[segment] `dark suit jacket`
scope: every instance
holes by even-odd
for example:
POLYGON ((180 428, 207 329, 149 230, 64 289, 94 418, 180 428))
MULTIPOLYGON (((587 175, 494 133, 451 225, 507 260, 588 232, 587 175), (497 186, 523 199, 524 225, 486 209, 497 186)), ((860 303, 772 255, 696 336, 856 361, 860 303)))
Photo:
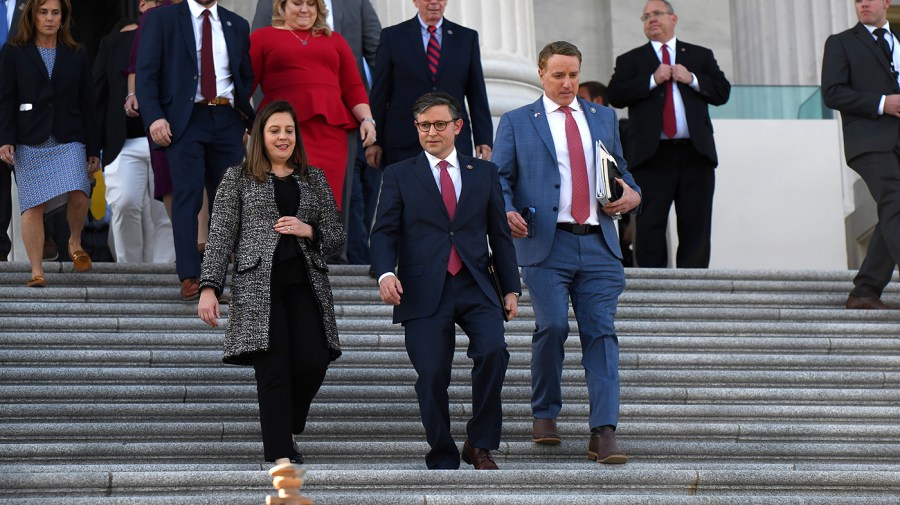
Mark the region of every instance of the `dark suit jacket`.
MULTIPOLYGON (((612 106, 629 109, 629 124, 626 142, 626 158, 632 171, 636 171, 655 154, 659 144, 662 127, 662 113, 667 86, 660 85, 650 91, 650 77, 661 63, 650 42, 618 57, 613 75, 608 86, 608 96, 612 106)), ((700 92, 695 91, 688 85, 676 83, 684 103, 685 113, 691 141, 697 151, 711 162, 714 168, 718 163, 712 127, 707 105, 722 105, 728 101, 731 85, 719 67, 710 49, 676 40, 676 63, 682 65, 695 74, 699 82, 700 92)))
POLYGON ((103 166, 107 165, 117 158, 125 142, 128 130, 126 124, 126 117, 122 105, 127 94, 127 79, 124 73, 127 69, 131 49, 136 33, 133 29, 132 31, 112 33, 101 40, 93 70, 94 86, 97 96, 97 116, 100 123, 100 130, 103 141, 103 166))
POLYGON ((850 29, 830 36, 826 41, 822 69, 822 88, 825 105, 841 112, 846 160, 850 160, 861 154, 872 152, 887 152, 894 148, 900 128, 900 119, 887 115, 878 115, 878 108, 881 96, 900 93, 896 79, 891 75, 889 65, 868 30, 860 23, 850 29))
POLYGON ((475 145, 493 145, 493 127, 483 73, 477 32, 444 19, 442 45, 437 80, 434 84, 428 73, 425 53, 418 16, 382 30, 370 99, 374 116, 379 128, 378 142, 385 151, 385 163, 392 163, 403 159, 421 149, 413 121, 413 104, 423 94, 434 91, 443 91, 453 96, 462 106, 463 129, 455 142, 458 152, 469 155, 473 153, 471 142, 473 132, 475 145), (471 118, 466 106, 466 98, 472 107, 471 118))
POLYGON ((402 302, 394 308, 394 323, 432 315, 437 308, 445 278, 451 243, 455 246, 464 264, 489 299, 500 305, 488 275, 488 241, 493 252, 503 293, 521 292, 514 247, 506 217, 497 168, 493 163, 459 154, 462 186, 455 216, 451 221, 424 152, 415 157, 389 166, 385 169, 374 226, 370 237, 372 266, 377 276, 390 272, 398 265, 397 275, 403 286, 402 302))
POLYGON ((4 45, 0 54, 0 116, 0 145, 28 144, 33 145, 43 143, 52 135, 61 143, 78 142, 85 144, 88 156, 100 156, 101 142, 96 118, 91 72, 85 51, 57 44, 52 80, 35 44, 31 42, 23 46, 4 45))
MULTIPOLYGON (((26 0, 16 0, 13 8, 15 9, 13 15, 9 29, 8 36, 8 40, 12 40, 13 37, 17 34, 22 12, 23 12, 26 0)), ((12 5, 8 4, 7 8, 10 8, 12 5)))
MULTIPOLYGON (((333 0, 332 5, 334 24, 334 30, 341 34, 347 42, 356 59, 360 75, 368 90, 371 84, 367 81, 363 63, 364 59, 371 69, 375 69, 376 55, 381 29, 381 24, 370 0, 333 0)), ((252 31, 262 27, 271 26, 273 7, 273 0, 258 0, 256 10, 251 27, 252 31)))
MULTIPOLYGON (((186 128, 192 112, 199 79, 196 45, 190 11, 186 1, 178 4, 149 10, 143 21, 136 70, 136 92, 141 108, 141 115, 146 129, 156 120, 163 118, 168 119, 173 135, 173 142, 177 142, 186 128)), ((249 102, 253 76, 249 52, 249 25, 246 20, 219 5, 218 9, 227 46, 234 87, 234 105, 244 118, 248 129, 251 125, 255 114, 249 102)))

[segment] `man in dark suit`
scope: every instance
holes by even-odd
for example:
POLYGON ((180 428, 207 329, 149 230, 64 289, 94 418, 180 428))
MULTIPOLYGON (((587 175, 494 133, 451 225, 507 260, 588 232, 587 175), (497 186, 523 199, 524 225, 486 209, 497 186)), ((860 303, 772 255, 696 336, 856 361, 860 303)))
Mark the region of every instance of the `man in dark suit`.
POLYGON ((249 102, 253 76, 249 53, 249 24, 241 17, 217 5, 216 0, 186 0, 182 3, 148 11, 143 27, 136 69, 137 95, 141 108, 141 116, 154 142, 165 149, 170 163, 173 188, 172 218, 178 275, 182 282, 181 296, 185 301, 199 297, 200 256, 196 246, 197 216, 203 202, 203 188, 207 189, 211 210, 216 189, 226 169, 241 162, 243 158, 243 137, 255 114, 249 102))
POLYGON ((499 448, 502 417, 501 390, 509 358, 504 337, 503 310, 510 319, 516 315, 520 285, 513 245, 505 215, 496 165, 458 152, 454 144, 463 127, 460 104, 446 92, 426 93, 414 103, 414 125, 424 152, 386 168, 371 238, 373 267, 378 276, 381 299, 394 306, 393 322, 404 324, 406 349, 418 376, 415 387, 430 450, 425 459, 429 469, 458 469, 461 457, 451 435, 448 390, 455 347, 455 323, 469 335, 468 355, 474 362, 472 373, 473 415, 467 426, 467 438, 462 451, 463 460, 478 469, 497 469, 490 451, 499 448), (502 304, 488 272, 489 263, 488 242, 493 252, 502 304))
POLYGON ((675 263, 678 268, 707 268, 710 260, 710 243, 715 175, 714 170, 718 163, 708 105, 722 105, 728 101, 730 85, 709 49, 676 40, 674 32, 678 19, 671 4, 664 0, 651 0, 646 3, 641 18, 649 43, 619 56, 608 89, 609 102, 616 107, 629 109, 629 118, 625 155, 636 180, 643 190, 642 210, 636 218, 635 251, 637 266, 662 268, 669 264, 666 232, 670 207, 675 204, 679 245, 675 263))
POLYGON ((855 5, 859 23, 850 29, 831 36, 826 40, 822 71, 822 87, 825 104, 841 113, 846 161, 849 166, 862 177, 877 204, 878 221, 871 236, 866 256, 854 281, 854 287, 847 300, 846 307, 850 309, 890 309, 881 300, 881 295, 900 260, 900 138, 900 81, 897 74, 900 69, 900 51, 897 47, 898 38, 887 22, 888 0, 856 0, 855 5))
POLYGON ((604 464, 625 464, 628 456, 618 448, 615 435, 619 412, 618 342, 613 321, 618 299, 626 284, 613 216, 635 210, 642 199, 622 157, 615 111, 577 98, 582 55, 576 46, 562 40, 546 45, 539 54, 539 74, 545 93, 535 102, 504 114, 500 119, 493 160, 499 168, 508 222, 511 229, 522 274, 530 292, 535 315, 531 365, 533 429, 532 438, 535 443, 555 445, 561 441, 556 422, 562 406, 561 378, 569 326, 569 299, 577 320, 590 405, 588 457, 604 464), (602 208, 595 196, 597 149, 604 149, 615 159, 623 177, 617 181, 624 194, 602 208))
POLYGON ((471 155, 473 137, 476 157, 490 159, 493 134, 492 122, 483 73, 477 32, 446 20, 442 15, 449 0, 413 0, 419 12, 414 18, 383 30, 378 49, 370 99, 374 118, 379 126, 378 142, 366 149, 366 156, 370 165, 390 164, 414 156, 419 150, 415 129, 408 115, 415 98, 430 91, 441 91, 452 95, 462 107, 462 130, 456 141, 456 147, 462 154, 471 155), (471 117, 465 106, 467 100, 471 108, 471 117))
MULTIPOLYGON (((0 261, 7 261, 8 256, 12 249, 12 241, 8 231, 12 216, 11 194, 12 166, 0 161, 0 261)), ((0 0, 0 46, 15 36, 17 32, 20 19, 26 0, 0 0)))

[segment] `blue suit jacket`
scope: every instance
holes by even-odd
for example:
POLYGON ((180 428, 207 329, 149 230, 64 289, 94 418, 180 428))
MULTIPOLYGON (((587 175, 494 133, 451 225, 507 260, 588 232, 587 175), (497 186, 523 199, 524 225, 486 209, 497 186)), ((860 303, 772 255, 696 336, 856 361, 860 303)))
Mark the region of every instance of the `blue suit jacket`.
MULTIPOLYGON (((136 68, 136 92, 141 109, 141 116, 147 129, 156 120, 164 118, 170 123, 175 143, 184 132, 191 115, 199 77, 196 44, 190 11, 186 1, 179 4, 149 10, 143 23, 136 68)), ((253 75, 249 52, 249 25, 246 20, 219 5, 218 10, 227 47, 234 88, 234 106, 241 114, 249 128, 255 115, 249 101, 253 75)))
POLYGON ((434 91, 441 91, 452 95, 461 105, 464 124, 455 144, 459 153, 471 156, 473 133, 475 145, 492 145, 493 127, 483 73, 477 32, 444 19, 441 53, 436 83, 429 76, 420 24, 417 16, 409 20, 382 30, 376 58, 370 100, 374 118, 379 126, 378 143, 384 148, 386 163, 393 163, 415 155, 421 148, 413 121, 413 104, 423 94, 434 91), (466 107, 466 98, 472 108, 470 112, 466 107))
MULTIPOLYGON (((557 219, 560 193, 560 176, 554 143, 542 99, 507 113, 501 117, 491 159, 498 166, 507 211, 518 211, 530 207, 535 208, 533 237, 514 240, 520 266, 529 266, 538 264, 546 258, 553 243, 557 219)), ((616 115, 612 109, 587 102, 579 98, 579 103, 583 107, 593 141, 600 139, 616 160, 624 181, 636 191, 640 190, 627 168, 622 152, 616 115)), ((617 257, 622 258, 614 221, 599 210, 598 215, 603 236, 610 249, 617 257)))
POLYGON ((503 293, 520 292, 521 288, 512 240, 504 209, 497 168, 493 163, 459 154, 462 186, 455 216, 451 221, 425 154, 421 154, 385 168, 375 221, 370 238, 372 265, 378 277, 393 270, 399 264, 397 275, 403 286, 402 302, 394 308, 394 323, 429 316, 436 311, 442 292, 451 245, 455 245, 463 262, 488 298, 500 306, 488 274, 488 242, 493 253, 503 293))

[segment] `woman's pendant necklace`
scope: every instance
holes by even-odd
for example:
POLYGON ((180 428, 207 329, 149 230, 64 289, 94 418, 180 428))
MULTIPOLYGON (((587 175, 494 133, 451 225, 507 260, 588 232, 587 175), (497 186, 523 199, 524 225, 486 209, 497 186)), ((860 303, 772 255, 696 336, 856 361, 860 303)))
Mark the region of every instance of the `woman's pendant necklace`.
POLYGON ((309 38, 311 37, 312 33, 311 29, 309 33, 306 38, 307 39, 302 39, 291 29, 289 29, 289 32, 304 46, 308 45, 309 38))

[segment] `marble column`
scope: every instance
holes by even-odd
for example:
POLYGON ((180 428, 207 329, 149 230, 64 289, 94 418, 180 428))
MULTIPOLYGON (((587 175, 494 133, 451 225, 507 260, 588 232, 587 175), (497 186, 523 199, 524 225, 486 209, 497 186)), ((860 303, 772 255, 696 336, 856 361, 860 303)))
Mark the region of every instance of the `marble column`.
MULTIPOLYGON (((533 0, 452 0, 448 4, 444 15, 450 20, 479 32, 482 62, 492 115, 496 118, 508 111, 536 100, 541 92, 537 71, 535 44, 535 28, 533 0)), ((417 12, 411 0, 372 0, 383 26, 390 26, 412 18, 417 12)))
POLYGON ((731 0, 734 62, 735 70, 733 84, 746 85, 819 85, 823 50, 825 41, 828 36, 851 27, 857 22, 853 2, 849 0, 794 0, 787 2, 780 0, 731 0))

